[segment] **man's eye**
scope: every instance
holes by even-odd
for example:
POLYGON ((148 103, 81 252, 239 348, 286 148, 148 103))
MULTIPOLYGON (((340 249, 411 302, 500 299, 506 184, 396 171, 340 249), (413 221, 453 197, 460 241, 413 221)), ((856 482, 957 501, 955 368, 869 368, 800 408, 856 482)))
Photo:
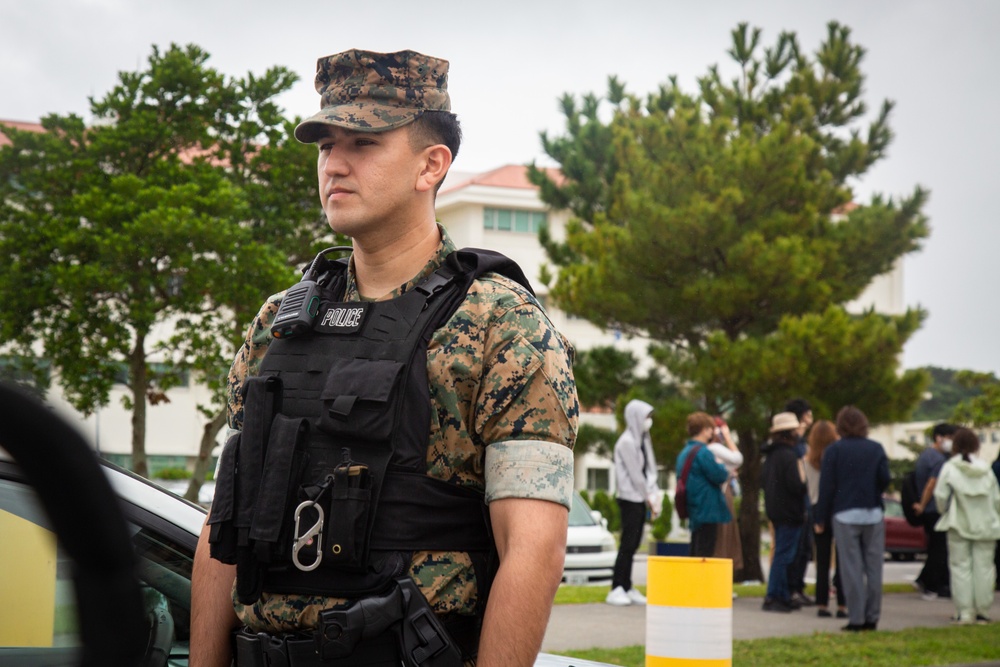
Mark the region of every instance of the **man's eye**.
POLYGON ((330 150, 332 148, 333 144, 328 142, 328 143, 319 144, 318 147, 319 152, 326 152, 330 150))

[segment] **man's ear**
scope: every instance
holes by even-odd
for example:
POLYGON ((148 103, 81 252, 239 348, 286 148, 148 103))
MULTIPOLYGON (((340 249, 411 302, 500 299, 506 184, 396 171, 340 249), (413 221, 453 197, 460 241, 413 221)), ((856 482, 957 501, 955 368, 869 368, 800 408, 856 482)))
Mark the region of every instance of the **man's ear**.
POLYGON ((452 163, 452 155, 450 149, 442 144, 435 144, 424 149, 424 161, 416 185, 416 189, 421 192, 434 190, 445 177, 452 163))

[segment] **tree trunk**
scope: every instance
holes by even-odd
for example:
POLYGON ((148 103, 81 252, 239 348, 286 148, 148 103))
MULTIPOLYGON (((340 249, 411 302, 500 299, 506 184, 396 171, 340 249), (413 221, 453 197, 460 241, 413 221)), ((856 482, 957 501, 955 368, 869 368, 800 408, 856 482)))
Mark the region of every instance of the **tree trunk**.
POLYGON ((132 470, 138 475, 148 478, 149 474, 145 445, 147 394, 149 382, 144 349, 144 336, 137 332, 136 341, 129 362, 129 369, 130 373, 129 384, 132 394, 133 405, 132 416, 132 470))
POLYGON ((184 497, 193 502, 198 502, 199 493, 205 479, 211 457, 211 453, 215 446, 217 433, 226 425, 227 411, 224 407, 209 422, 204 425, 202 436, 192 478, 184 497))
MULTIPOLYGON (((739 581, 753 580, 764 581, 760 560, 760 513, 759 509, 760 473, 761 468, 759 446, 751 429, 745 427, 739 429, 739 447, 744 457, 744 462, 739 475, 742 497, 739 514, 739 521, 743 558, 743 569, 736 574, 739 581)), ((743 415, 748 415, 750 411, 739 411, 743 415)))

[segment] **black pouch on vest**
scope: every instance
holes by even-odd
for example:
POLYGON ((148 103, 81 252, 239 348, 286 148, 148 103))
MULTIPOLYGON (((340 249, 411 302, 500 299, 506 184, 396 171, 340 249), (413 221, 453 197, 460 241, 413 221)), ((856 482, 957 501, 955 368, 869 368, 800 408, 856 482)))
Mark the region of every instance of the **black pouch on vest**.
POLYGON ((392 420, 386 413, 385 406, 391 399, 394 390, 399 382, 403 364, 393 360, 332 359, 325 386, 320 395, 323 406, 317 426, 327 433, 371 440, 387 440, 390 435, 392 420))
POLYGON ((371 508, 371 481, 368 467, 346 459, 346 461, 335 469, 332 476, 332 487, 329 498, 328 528, 329 544, 327 555, 330 559, 331 563, 350 571, 364 572, 368 566, 369 544, 367 533, 371 508))
POLYGON ((236 531, 232 521, 235 503, 236 472, 240 434, 236 433, 228 439, 222 450, 219 463, 219 472, 210 516, 208 521, 210 550, 211 557, 224 563, 235 564, 237 543, 236 531))

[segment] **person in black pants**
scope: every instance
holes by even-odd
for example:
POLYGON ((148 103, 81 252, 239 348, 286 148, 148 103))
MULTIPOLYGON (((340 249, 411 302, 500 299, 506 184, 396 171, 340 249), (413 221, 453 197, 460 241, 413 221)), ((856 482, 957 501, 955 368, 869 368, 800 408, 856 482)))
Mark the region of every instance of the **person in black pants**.
POLYGON ((635 553, 641 541, 647 508, 656 513, 661 507, 651 499, 658 497, 657 472, 649 432, 652 422, 653 406, 640 400, 632 400, 625 406, 624 417, 626 428, 616 443, 614 453, 616 480, 616 501, 619 507, 622 527, 621 540, 614 570, 611 589, 606 598, 606 603, 615 606, 627 606, 633 604, 645 604, 646 598, 632 586, 631 572, 635 553))
MULTIPOLYGON (((809 528, 811 519, 811 503, 808 494, 805 499, 806 512, 804 517, 806 528, 801 531, 799 540, 794 558, 788 570, 788 587, 791 593, 791 599, 796 603, 802 606, 809 606, 816 602, 805 593, 805 573, 813 554, 813 530, 809 528)), ((789 400, 785 407, 785 411, 793 413, 799 421, 799 426, 795 433, 797 437, 795 447, 796 454, 801 459, 805 458, 807 450, 807 443, 806 434, 809 430, 813 422, 813 415, 810 404, 802 398, 789 400)))
MULTIPOLYGON (((815 602, 817 606, 817 615, 821 617, 834 616, 828 608, 830 588, 830 572, 833 549, 833 530, 831 522, 825 521, 823 532, 815 532, 816 517, 815 506, 818 501, 822 459, 826 448, 838 439, 835 427, 831 421, 822 419, 817 421, 810 431, 805 459, 805 471, 810 503, 808 531, 814 534, 816 575, 815 602)), ((833 576, 833 585, 836 590, 837 618, 848 618, 844 592, 839 580, 839 570, 833 576)))
POLYGON ((940 514, 934 500, 933 493, 941 469, 951 454, 951 436, 957 430, 956 426, 942 422, 933 428, 932 435, 933 441, 919 456, 915 465, 917 489, 923 489, 920 501, 914 505, 914 509, 920 518, 927 538, 928 548, 926 561, 914 584, 922 594, 923 599, 932 600, 938 597, 950 597, 950 580, 947 545, 947 533, 935 531, 935 526, 940 518, 940 514))

